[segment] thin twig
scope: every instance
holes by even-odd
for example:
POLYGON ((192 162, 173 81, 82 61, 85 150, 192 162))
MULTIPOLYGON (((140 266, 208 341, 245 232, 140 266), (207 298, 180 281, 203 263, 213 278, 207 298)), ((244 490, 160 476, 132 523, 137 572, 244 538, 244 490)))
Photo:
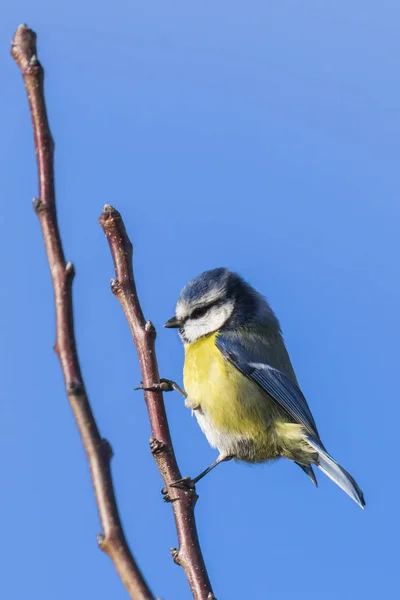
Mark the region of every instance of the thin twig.
POLYGON ((136 600, 155 600, 133 558, 123 531, 114 492, 110 466, 112 451, 110 444, 101 436, 92 412, 84 385, 77 353, 73 321, 72 284, 74 276, 74 269, 71 262, 66 263, 57 221, 54 182, 54 168, 53 163, 54 145, 48 121, 44 95, 44 71, 37 58, 36 49, 36 34, 25 25, 20 25, 14 36, 11 53, 21 71, 27 93, 33 125, 35 150, 38 164, 39 198, 34 200, 34 208, 41 226, 53 284, 56 314, 56 340, 54 348, 59 358, 63 374, 68 397, 82 440, 88 460, 103 533, 98 536, 99 547, 110 557, 129 594, 130 598, 136 600))
MULTIPOLYGON (((158 391, 145 391, 145 397, 151 425, 152 435, 150 446, 166 486, 166 496, 172 503, 180 548, 171 550, 174 561, 184 568, 195 600, 215 600, 199 543, 194 514, 194 508, 197 498, 195 490, 174 488, 169 485, 181 478, 171 440, 162 393, 158 391)), ((109 205, 105 205, 99 220, 108 240, 114 263, 116 279, 111 282, 112 290, 122 306, 132 334, 138 355, 144 387, 149 387, 160 380, 155 352, 156 331, 149 320, 146 324, 137 294, 132 267, 132 245, 119 212, 109 205)))

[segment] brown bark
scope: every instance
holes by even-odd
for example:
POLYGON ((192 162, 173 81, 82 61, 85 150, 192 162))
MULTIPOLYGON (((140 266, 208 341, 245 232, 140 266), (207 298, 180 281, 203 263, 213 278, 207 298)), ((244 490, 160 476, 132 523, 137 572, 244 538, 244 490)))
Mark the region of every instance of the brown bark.
MULTIPOLYGON (((174 453, 162 393, 158 391, 145 391, 145 399, 151 424, 152 438, 150 442, 151 451, 156 461, 165 484, 166 497, 172 503, 179 543, 179 549, 173 548, 171 552, 175 562, 184 568, 194 599, 196 600, 215 600, 200 547, 194 513, 197 496, 194 489, 172 487, 171 484, 182 478, 174 453)), ((159 381, 159 375, 155 349, 156 332, 151 322, 145 320, 137 294, 132 265, 132 244, 128 236, 121 216, 118 211, 106 204, 99 221, 107 237, 114 263, 116 279, 111 282, 112 290, 122 306, 132 334, 138 355, 144 387, 150 387, 159 381)))
POLYGON ((68 397, 81 437, 88 461, 103 533, 98 536, 99 547, 110 557, 132 600, 154 600, 154 597, 146 583, 133 557, 126 540, 122 526, 116 501, 110 467, 112 452, 110 444, 101 436, 90 405, 83 380, 77 352, 73 319, 72 286, 74 271, 72 263, 65 261, 64 253, 57 220, 54 181, 54 145, 48 121, 44 93, 44 71, 37 57, 36 44, 36 34, 25 25, 20 25, 14 36, 11 53, 22 73, 30 107, 38 169, 39 189, 39 198, 34 200, 34 208, 40 222, 53 285, 56 316, 56 341, 54 347, 60 361, 68 397))

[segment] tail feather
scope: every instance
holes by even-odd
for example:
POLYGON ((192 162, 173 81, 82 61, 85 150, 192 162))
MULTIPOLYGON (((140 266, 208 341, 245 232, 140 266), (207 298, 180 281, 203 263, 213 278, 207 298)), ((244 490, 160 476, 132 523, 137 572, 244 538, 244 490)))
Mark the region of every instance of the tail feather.
POLYGON ((304 465, 300 463, 296 462, 296 463, 308 476, 316 487, 318 487, 318 483, 312 467, 311 465, 304 465))
POLYGON ((364 496, 362 491, 352 476, 343 468, 329 455, 325 449, 320 446, 314 439, 307 437, 308 442, 318 453, 318 461, 316 464, 321 471, 323 472, 357 503, 361 508, 365 508, 365 503, 364 496))

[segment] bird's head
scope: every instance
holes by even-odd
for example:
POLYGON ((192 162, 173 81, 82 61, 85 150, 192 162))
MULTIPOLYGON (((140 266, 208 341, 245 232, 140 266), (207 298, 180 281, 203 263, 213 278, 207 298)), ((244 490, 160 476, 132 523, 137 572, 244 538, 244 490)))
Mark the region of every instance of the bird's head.
POLYGON ((203 273, 188 283, 183 289, 177 301, 175 315, 163 325, 168 328, 179 328, 180 336, 185 343, 191 343, 204 336, 222 329, 232 329, 261 322, 266 320, 277 321, 272 310, 260 294, 238 275, 225 268, 216 268, 203 273))

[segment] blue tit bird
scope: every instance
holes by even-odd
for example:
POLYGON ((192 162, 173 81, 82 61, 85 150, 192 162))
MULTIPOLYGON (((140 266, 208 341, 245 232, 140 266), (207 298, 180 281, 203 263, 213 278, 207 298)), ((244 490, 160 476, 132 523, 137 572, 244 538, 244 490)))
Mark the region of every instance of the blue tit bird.
POLYGON ((185 404, 194 414, 210 445, 220 451, 217 460, 197 477, 191 480, 194 484, 221 462, 232 459, 253 463, 260 463, 284 457, 298 464, 317 486, 313 465, 319 468, 363 508, 365 504, 363 493, 353 477, 332 458, 323 445, 310 409, 297 381, 283 338, 279 322, 270 306, 262 296, 238 275, 225 268, 217 268, 203 273, 188 283, 182 291, 177 302, 175 316, 164 325, 168 328, 178 328, 185 349, 184 376, 185 404))

